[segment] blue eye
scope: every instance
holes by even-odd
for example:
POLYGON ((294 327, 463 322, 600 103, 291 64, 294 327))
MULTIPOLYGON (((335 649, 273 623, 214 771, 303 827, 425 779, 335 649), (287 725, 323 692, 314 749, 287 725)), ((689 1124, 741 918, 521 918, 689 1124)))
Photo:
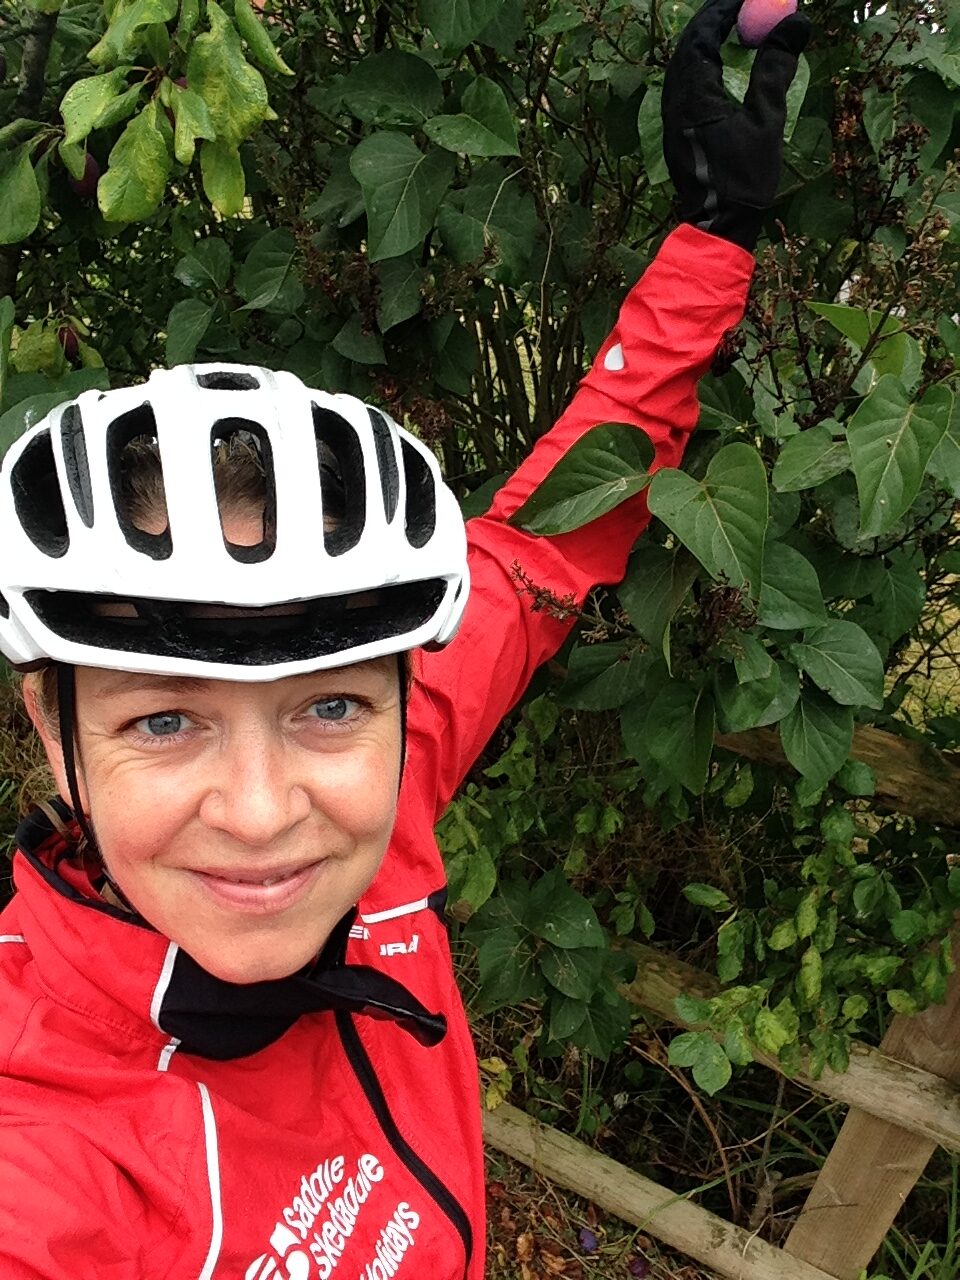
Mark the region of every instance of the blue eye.
POLYGON ((146 736, 154 737, 173 736, 181 732, 185 726, 190 723, 187 718, 179 713, 163 712, 146 717, 136 722, 136 728, 146 736))
POLYGON ((310 707, 318 719, 329 721, 340 721, 347 718, 358 705, 354 700, 341 696, 317 701, 310 707))

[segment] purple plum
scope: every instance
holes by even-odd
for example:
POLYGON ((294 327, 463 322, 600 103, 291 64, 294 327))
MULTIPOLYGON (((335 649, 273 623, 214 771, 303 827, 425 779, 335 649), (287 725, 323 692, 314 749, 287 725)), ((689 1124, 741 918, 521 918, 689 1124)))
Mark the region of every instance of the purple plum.
POLYGON ((82 198, 91 199, 96 195, 97 187, 101 171, 98 162, 92 154, 87 151, 85 159, 85 166, 83 175, 81 179, 69 178, 69 184, 74 193, 82 198))
POLYGON ((746 46, 752 48, 758 47, 766 38, 777 24, 797 11, 799 0, 744 0, 737 22, 737 29, 741 42, 746 46))

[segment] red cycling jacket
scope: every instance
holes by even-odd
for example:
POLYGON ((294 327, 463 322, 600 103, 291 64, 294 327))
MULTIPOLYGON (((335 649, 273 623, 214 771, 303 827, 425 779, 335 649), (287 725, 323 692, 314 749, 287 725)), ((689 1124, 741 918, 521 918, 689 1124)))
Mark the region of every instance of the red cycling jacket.
POLYGON ((642 496, 576 533, 546 539, 527 535, 505 521, 583 431, 606 420, 635 423, 653 438, 659 465, 676 465, 699 414, 695 388, 723 334, 741 319, 753 258, 726 242, 686 226, 675 231, 625 303, 616 327, 566 413, 497 496, 488 515, 469 523, 472 594, 460 634, 444 652, 421 656, 409 705, 407 758, 395 831, 381 870, 354 914, 343 922, 312 972, 241 988, 215 980, 145 922, 104 903, 47 819, 37 813, 20 829, 15 867, 16 896, 0 917, 0 1277, 4 1280, 329 1280, 481 1279, 484 1268, 484 1187, 476 1063, 441 916, 445 880, 433 825, 503 716, 520 698, 536 666, 557 651, 570 626, 529 607, 510 571, 517 561, 534 582, 580 602, 592 585, 621 578, 630 548, 646 519, 642 496))

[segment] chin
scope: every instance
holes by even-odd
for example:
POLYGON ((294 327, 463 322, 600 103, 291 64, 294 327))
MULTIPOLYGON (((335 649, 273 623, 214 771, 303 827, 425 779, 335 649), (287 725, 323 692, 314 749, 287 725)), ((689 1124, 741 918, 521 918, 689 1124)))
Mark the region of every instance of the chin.
POLYGON ((234 940, 226 941, 218 948, 201 947, 193 948, 186 944, 181 944, 191 957, 207 972, 217 979, 236 985, 248 985, 259 982, 280 980, 295 974, 313 961, 327 940, 323 937, 310 944, 293 945, 278 949, 275 939, 270 939, 258 946, 247 946, 234 940))

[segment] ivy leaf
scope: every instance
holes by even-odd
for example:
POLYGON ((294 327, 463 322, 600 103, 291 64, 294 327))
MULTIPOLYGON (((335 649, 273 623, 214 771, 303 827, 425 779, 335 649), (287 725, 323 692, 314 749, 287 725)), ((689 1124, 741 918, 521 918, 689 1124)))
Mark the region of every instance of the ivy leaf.
MULTIPOLYGON (((245 197, 245 176, 238 148, 227 142, 206 140, 202 142, 200 158, 203 189, 213 208, 223 217, 235 216, 243 210, 245 197)), ((181 116, 177 121, 179 131, 181 116)))
POLYGON ((879 653, 867 634, 857 624, 841 620, 832 620, 824 625, 806 630, 802 642, 791 646, 790 655, 824 692, 840 704, 850 706, 866 706, 878 709, 883 706, 883 664, 879 653))
POLYGON ((501 88, 487 77, 478 77, 463 93, 460 114, 440 115, 426 122, 424 130, 433 141, 448 150, 466 155, 489 156, 519 155, 515 118, 501 88))
POLYGON ((41 196, 36 175, 31 162, 31 144, 26 144, 12 152, 0 152, 0 245, 17 243, 31 234, 39 222, 41 210, 41 196))
POLYGON ((853 738, 853 712, 849 706, 841 706, 815 689, 804 689, 795 708, 779 722, 781 742, 788 761, 816 788, 825 785, 844 763, 848 757, 853 738))
POLYGON ((207 0, 207 13, 211 30, 194 38, 187 63, 187 78, 190 86, 205 102, 217 141, 236 146, 251 134, 258 125, 268 117, 269 107, 266 87, 261 74, 246 61, 237 30, 215 0, 207 0))
POLYGON ((505 0, 419 0, 418 11, 421 22, 428 27, 437 40, 444 54, 457 54, 469 43, 476 38, 483 29, 498 16, 505 4, 505 0))
POLYGON ((793 492, 813 488, 849 468, 851 462, 849 446, 845 439, 835 440, 829 426, 822 424, 807 429, 788 439, 783 447, 773 468, 772 477, 774 487, 780 492, 793 492))
POLYGON ((97 188, 98 203, 105 220, 115 222, 140 221, 150 216, 162 201, 171 165, 171 158, 158 123, 158 102, 154 99, 128 124, 110 153, 107 170, 100 179, 97 188))
POLYGON ((249 0, 235 0, 234 9, 234 17, 239 34, 247 44, 254 58, 265 70, 289 76, 295 74, 278 53, 267 31, 255 15, 249 0))
POLYGON ((650 511, 665 523, 700 561, 713 577, 747 589, 754 598, 759 596, 762 583, 763 551, 769 511, 766 473, 763 461, 756 449, 744 443, 734 443, 723 448, 712 458, 702 482, 679 470, 665 469, 657 472, 649 489, 650 511))
POLYGON ((177 13, 177 0, 132 0, 132 4, 118 5, 113 9, 113 15, 105 34, 87 55, 88 61, 98 66, 121 61, 140 47, 144 38, 144 28, 156 23, 168 23, 177 13))
POLYGON ((911 507, 918 493, 927 464, 946 431, 953 411, 954 398, 945 385, 932 386, 919 402, 912 402, 902 383, 893 375, 885 375, 860 405, 848 424, 847 433, 860 501, 862 534, 877 537, 892 527, 911 507))
POLYGON ((418 125, 440 108, 443 98, 441 81, 433 67, 424 59, 412 53, 395 50, 386 50, 362 59, 352 67, 343 85, 343 99, 351 113, 366 123, 411 124, 418 125))
POLYGON ((438 206, 452 176, 455 163, 453 156, 441 151, 421 152, 410 137, 396 132, 379 132, 363 140, 352 153, 350 167, 363 192, 368 222, 368 256, 372 262, 399 256, 419 246, 433 225, 438 206))
POLYGON ((553 946, 563 949, 590 948, 604 948, 606 939, 593 908, 586 899, 572 888, 558 867, 543 876, 533 887, 530 893, 528 911, 531 933, 553 946))
POLYGON ((290 232, 279 229, 267 233, 254 245, 241 268, 237 271, 235 280, 237 291, 245 300, 244 310, 262 310, 274 314, 288 315, 297 312, 303 301, 303 287, 294 269, 296 245, 290 232))
POLYGON ((97 124, 106 107, 116 98, 130 68, 122 66, 109 72, 77 81, 69 88, 62 101, 60 109, 65 125, 64 141, 69 145, 82 141, 97 124))
POLYGON ((547 535, 564 533, 582 526, 611 510, 646 487, 649 481, 648 469, 654 457, 653 445, 646 433, 636 427, 618 423, 607 423, 590 429, 565 453, 510 520, 533 533, 547 535))
MULTIPOLYGON (((181 164, 190 165, 194 159, 195 140, 199 138, 212 142, 216 135, 207 105, 203 98, 194 90, 173 84, 171 92, 171 108, 175 116, 174 150, 176 158, 181 164)), ((212 196, 205 179, 204 184, 205 192, 218 212, 225 214, 212 196)), ((244 186, 241 180, 240 208, 242 204, 244 186)), ((239 212, 239 208, 232 211, 239 212)))
POLYGON ((759 603, 758 620, 762 625, 775 629, 795 629, 825 621, 827 616, 819 581, 815 568, 799 551, 782 542, 774 542, 767 545, 765 552, 763 585, 759 603))
POLYGON ((167 364, 171 366, 192 361, 195 356, 198 345, 208 328, 213 311, 213 307, 197 299, 187 299, 174 305, 169 314, 167 322, 167 334, 165 351, 167 364))

